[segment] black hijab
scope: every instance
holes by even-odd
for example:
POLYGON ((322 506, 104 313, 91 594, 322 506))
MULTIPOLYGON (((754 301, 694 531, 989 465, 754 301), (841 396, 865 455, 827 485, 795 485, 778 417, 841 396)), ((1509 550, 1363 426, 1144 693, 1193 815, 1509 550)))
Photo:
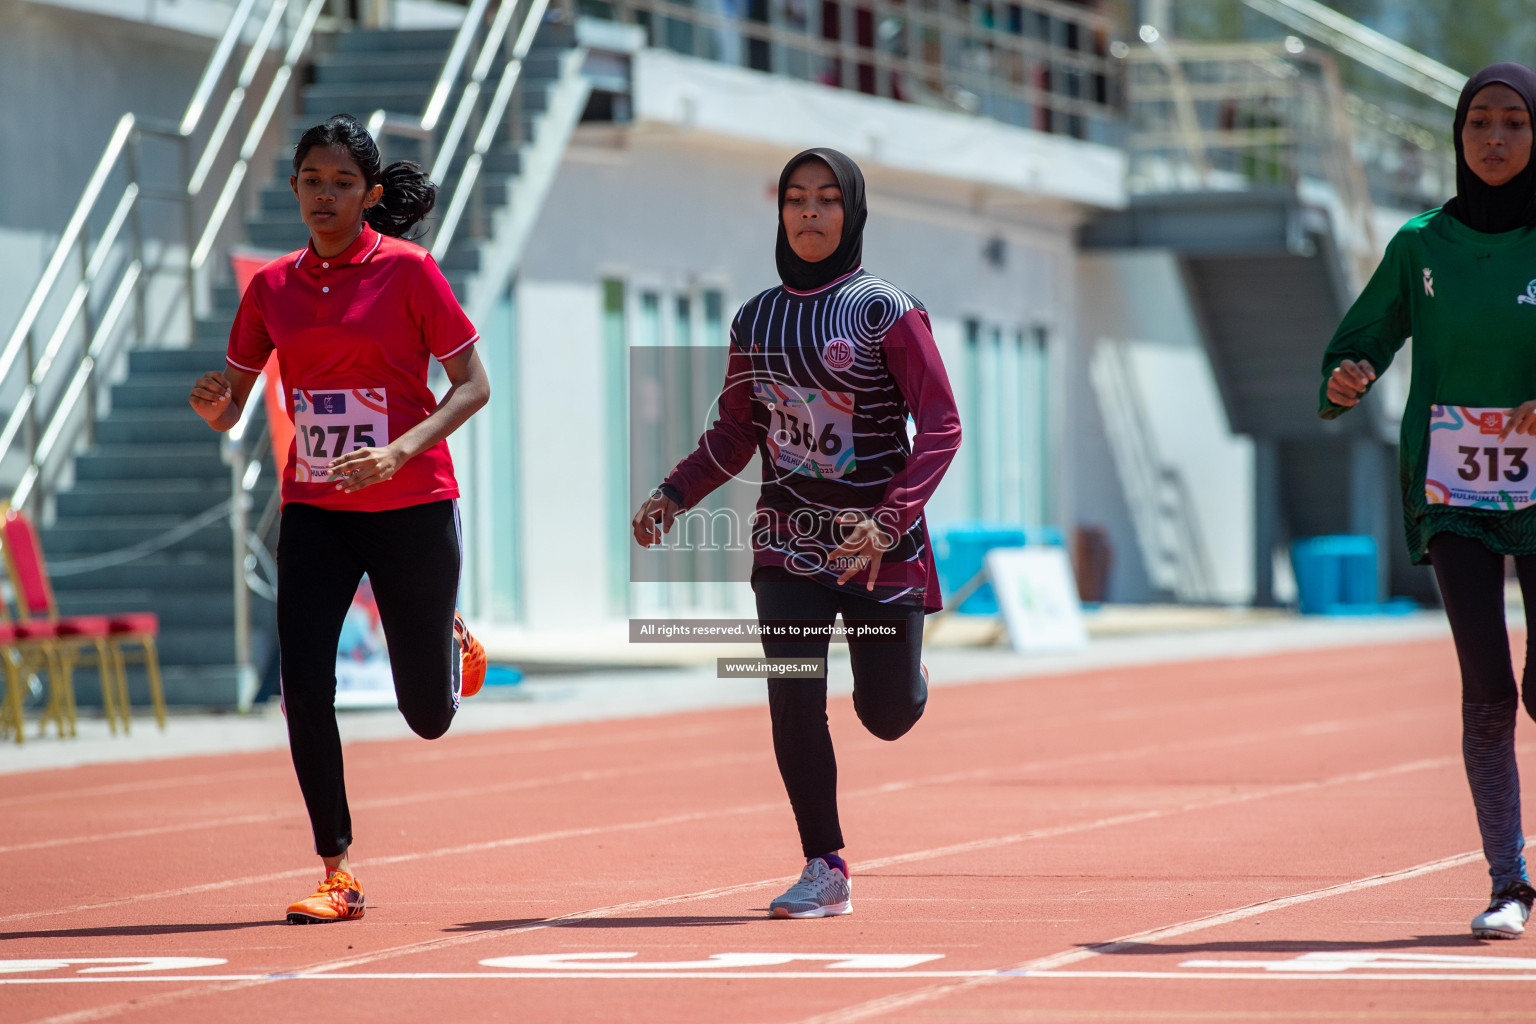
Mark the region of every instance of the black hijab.
POLYGON ((1504 84, 1522 97, 1529 113, 1536 117, 1536 71, 1517 63, 1498 63, 1485 68, 1468 80, 1459 98, 1454 121, 1453 137, 1457 161, 1457 195, 1445 204, 1444 210, 1477 232, 1501 233, 1536 223, 1536 151, 1525 168, 1510 181, 1500 186, 1489 186, 1467 165, 1462 140, 1462 132, 1472 100, 1480 90, 1491 84, 1504 84))
POLYGON ((864 179, 858 166, 844 154, 830 148, 813 148, 797 154, 784 167, 778 183, 776 261, 778 272, 784 285, 796 291, 815 291, 858 269, 862 260, 862 235, 867 218, 864 179), (783 223, 782 215, 788 181, 795 170, 804 163, 813 159, 822 161, 830 167, 841 190, 844 212, 842 233, 837 250, 819 263, 802 260, 791 248, 783 223))

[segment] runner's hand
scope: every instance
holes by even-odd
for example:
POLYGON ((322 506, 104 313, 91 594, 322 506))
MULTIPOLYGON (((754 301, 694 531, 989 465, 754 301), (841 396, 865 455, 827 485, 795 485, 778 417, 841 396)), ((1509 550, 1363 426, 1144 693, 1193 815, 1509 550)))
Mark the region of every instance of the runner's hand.
POLYGON ((1511 433, 1536 435, 1536 401, 1528 401, 1509 411, 1505 427, 1498 438, 1502 443, 1511 433))
POLYGON ((1368 361, 1362 360, 1358 362, 1346 359, 1332 371, 1328 381, 1327 394, 1329 401, 1336 405, 1347 407, 1355 406, 1376 377, 1376 372, 1368 361))
POLYGON ((644 501, 632 520, 633 535, 640 546, 648 548, 659 542, 663 533, 669 532, 680 509, 679 505, 663 494, 653 494, 644 501), (658 518, 660 523, 658 530, 658 518))
POLYGON ((851 556, 856 556, 853 564, 842 572, 837 581, 841 586, 867 566, 870 570, 865 589, 872 591, 879 573, 884 553, 893 546, 893 542, 873 519, 861 512, 850 511, 839 514, 836 521, 845 526, 844 541, 829 554, 829 561, 833 562, 851 556))
POLYGON ((336 481, 336 488, 347 493, 353 493, 371 485, 390 479, 406 461, 393 446, 360 448, 333 459, 329 465, 329 478, 336 481))
POLYGON ((194 383, 189 398, 190 405, 199 416, 211 423, 220 419, 229 407, 233 396, 231 383, 220 372, 209 372, 204 374, 194 383))

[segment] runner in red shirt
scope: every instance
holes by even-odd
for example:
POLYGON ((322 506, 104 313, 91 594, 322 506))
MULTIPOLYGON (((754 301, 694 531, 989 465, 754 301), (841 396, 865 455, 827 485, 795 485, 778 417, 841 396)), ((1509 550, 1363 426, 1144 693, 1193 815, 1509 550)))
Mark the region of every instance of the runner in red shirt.
POLYGON ((225 370, 203 374, 190 391, 191 407, 217 431, 233 428, 269 356, 276 353, 296 437, 283 471, 277 609, 283 695, 292 756, 327 876, 315 894, 288 907, 289 923, 319 923, 363 916, 365 894, 351 871, 348 852, 353 838, 334 708, 337 647, 344 619, 363 574, 372 584, 388 646, 400 709, 415 732, 430 740, 446 733, 462 696, 478 692, 485 673, 485 655, 455 610, 461 560, 456 479, 445 439, 489 400, 489 382, 474 347, 478 335, 428 252, 401 237, 432 210, 438 189, 415 164, 400 161, 383 169, 375 142, 353 117, 340 114, 306 131, 296 147, 290 183, 312 237, 308 246, 262 267, 245 291, 230 337, 225 370), (426 385, 430 357, 440 361, 452 386, 440 403, 426 385))

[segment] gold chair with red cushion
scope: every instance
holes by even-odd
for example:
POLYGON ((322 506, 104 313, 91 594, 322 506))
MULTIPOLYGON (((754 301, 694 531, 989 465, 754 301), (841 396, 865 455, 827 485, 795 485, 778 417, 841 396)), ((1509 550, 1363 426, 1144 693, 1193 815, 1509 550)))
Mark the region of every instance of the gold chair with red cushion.
POLYGON ((31 520, 22 511, 0 504, 0 545, 22 615, 15 625, 23 639, 55 639, 73 729, 72 671, 82 652, 91 651, 101 680, 104 708, 114 734, 120 717, 125 733, 131 727, 123 645, 137 644, 146 667, 158 725, 165 728, 164 701, 154 637, 158 631, 158 620, 152 613, 133 613, 108 616, 59 616, 40 541, 31 520))
POLYGON ((15 743, 20 744, 25 742, 23 710, 24 690, 29 673, 24 673, 20 643, 13 626, 7 622, 0 622, 0 665, 3 669, 4 694, 0 706, 0 740, 12 733, 15 743))
POLYGON ((45 622, 35 623, 30 630, 10 620, 4 601, 0 599, 0 660, 6 686, 4 706, 0 713, 4 728, 15 728, 14 741, 19 744, 24 742, 24 721, 23 704, 30 677, 40 669, 45 670, 48 683, 48 699, 39 721, 39 736, 43 735, 50 720, 56 725, 59 737, 75 735, 75 704, 70 663, 54 630, 45 622))

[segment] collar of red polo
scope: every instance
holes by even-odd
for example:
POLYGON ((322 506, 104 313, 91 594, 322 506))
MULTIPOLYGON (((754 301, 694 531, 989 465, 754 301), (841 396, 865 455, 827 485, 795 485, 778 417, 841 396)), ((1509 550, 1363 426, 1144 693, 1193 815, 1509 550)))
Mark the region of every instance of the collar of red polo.
POLYGON ((308 262, 314 264, 324 263, 333 264, 356 264, 365 262, 377 251, 383 236, 365 222, 359 235, 349 247, 340 254, 322 260, 314 249, 312 238, 293 266, 297 268, 308 262))

